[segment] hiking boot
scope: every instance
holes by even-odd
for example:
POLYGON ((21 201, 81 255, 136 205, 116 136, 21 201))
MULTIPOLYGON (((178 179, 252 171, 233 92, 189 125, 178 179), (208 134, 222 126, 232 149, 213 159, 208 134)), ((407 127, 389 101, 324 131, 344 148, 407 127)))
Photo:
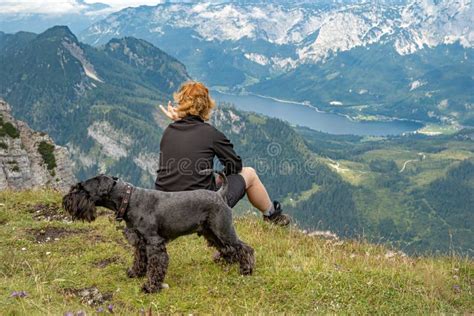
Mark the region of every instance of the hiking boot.
POLYGON ((281 208, 281 204, 277 201, 273 201, 274 208, 274 212, 269 216, 263 216, 264 221, 266 221, 279 226, 285 226, 289 225, 291 221, 291 217, 287 214, 283 214, 283 212, 281 208))

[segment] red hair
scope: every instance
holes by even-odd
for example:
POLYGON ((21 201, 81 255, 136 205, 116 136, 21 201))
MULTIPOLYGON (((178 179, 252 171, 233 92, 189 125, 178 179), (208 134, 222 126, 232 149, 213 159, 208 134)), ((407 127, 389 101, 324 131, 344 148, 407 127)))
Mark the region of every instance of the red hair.
POLYGON ((211 98, 209 94, 209 90, 203 83, 199 82, 190 81, 183 84, 178 91, 174 94, 174 98, 178 105, 176 110, 179 118, 183 118, 189 115, 195 115, 200 117, 204 120, 208 120, 210 116, 211 112, 215 105, 215 102, 211 98))

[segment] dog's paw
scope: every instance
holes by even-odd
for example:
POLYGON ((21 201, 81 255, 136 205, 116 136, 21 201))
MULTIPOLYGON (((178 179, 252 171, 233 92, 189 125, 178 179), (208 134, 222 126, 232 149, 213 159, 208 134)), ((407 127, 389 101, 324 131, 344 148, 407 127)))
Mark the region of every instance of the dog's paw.
POLYGON ((240 266, 240 274, 245 276, 252 275, 253 271, 253 267, 249 265, 242 265, 244 266, 240 266))
POLYGON ((166 283, 161 283, 156 286, 155 285, 151 286, 149 283, 145 283, 142 287, 142 291, 145 293, 156 293, 161 291, 162 290, 169 289, 169 285, 166 283))
POLYGON ((169 289, 169 285, 166 283, 161 283, 157 285, 150 285, 149 283, 145 283, 142 287, 142 291, 145 293, 155 293, 159 292, 164 289, 169 289))
POLYGON ((144 277, 146 275, 146 271, 140 272, 137 271, 132 268, 129 268, 127 271, 127 276, 130 278, 137 278, 144 277))
POLYGON ((156 293, 160 291, 161 289, 161 287, 154 285, 150 285, 149 283, 145 283, 142 287, 142 291, 145 293, 156 293))
POLYGON ((219 264, 219 263, 223 263, 225 261, 223 257, 220 252, 215 252, 213 256, 212 257, 213 262, 219 264))

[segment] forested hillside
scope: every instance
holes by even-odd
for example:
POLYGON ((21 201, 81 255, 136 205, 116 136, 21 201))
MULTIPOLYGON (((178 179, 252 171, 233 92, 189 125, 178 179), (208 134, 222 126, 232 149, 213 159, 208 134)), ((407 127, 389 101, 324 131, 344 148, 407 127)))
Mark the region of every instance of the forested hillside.
POLYGON ((38 35, 28 33, 4 34, 0 36, 0 95, 11 104, 15 116, 27 122, 34 128, 49 133, 59 144, 68 146, 76 163, 76 173, 80 179, 102 172, 114 173, 138 184, 151 183, 154 174, 162 128, 155 121, 157 105, 168 100, 181 83, 189 79, 184 65, 149 43, 134 38, 113 39, 103 46, 96 48, 80 43, 67 27, 56 26, 38 35))
POLYGON ((308 228, 330 229, 344 236, 351 236, 361 231, 359 211, 355 207, 350 184, 346 182, 308 149, 302 137, 287 124, 280 120, 238 111, 234 107, 217 112, 214 116, 214 124, 229 135, 237 150, 244 160, 245 165, 255 167, 272 197, 284 201, 287 208, 301 225, 308 228))
POLYGON ((474 234, 473 229, 474 215, 474 130, 464 130, 454 135, 436 136, 412 135, 381 138, 365 138, 353 136, 338 136, 319 133, 303 128, 297 129, 305 138, 307 144, 320 158, 350 184, 356 207, 361 217, 361 225, 364 229, 364 234, 374 241, 388 242, 408 252, 437 251, 445 252, 452 251, 473 256, 474 234))

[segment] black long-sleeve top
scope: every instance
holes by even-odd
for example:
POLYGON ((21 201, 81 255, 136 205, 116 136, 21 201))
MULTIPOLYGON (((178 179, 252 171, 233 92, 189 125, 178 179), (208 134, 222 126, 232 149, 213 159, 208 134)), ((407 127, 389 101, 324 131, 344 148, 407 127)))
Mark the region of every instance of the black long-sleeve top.
POLYGON ((226 175, 238 173, 242 170, 242 160, 235 152, 232 144, 226 136, 214 127, 206 123, 198 116, 191 115, 172 123, 165 130, 160 145, 160 158, 155 187, 158 190, 171 192, 204 189, 215 190, 215 183, 213 175, 203 175, 199 174, 199 170, 209 169, 213 168, 214 157, 217 157, 224 167, 224 171, 226 175))

